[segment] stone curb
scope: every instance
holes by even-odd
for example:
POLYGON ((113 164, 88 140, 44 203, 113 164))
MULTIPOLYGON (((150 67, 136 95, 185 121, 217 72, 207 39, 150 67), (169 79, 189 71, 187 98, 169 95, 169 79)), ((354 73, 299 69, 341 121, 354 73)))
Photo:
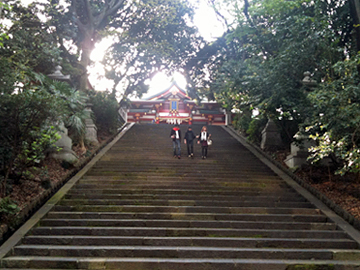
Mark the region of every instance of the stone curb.
POLYGON ((321 201, 334 212, 345 220, 355 228, 355 229, 360 230, 360 220, 356 218, 327 197, 316 189, 307 183, 302 179, 296 175, 290 170, 277 161, 273 159, 270 155, 266 153, 259 147, 247 141, 246 137, 241 134, 232 127, 230 126, 225 127, 230 130, 248 144, 259 153, 265 157, 269 161, 274 165, 285 173, 291 178, 321 201))
POLYGON ((0 245, 4 244, 22 225, 26 223, 29 218, 37 211, 55 194, 59 191, 61 187, 65 185, 73 177, 78 173, 103 149, 112 142, 116 139, 118 140, 120 138, 117 138, 124 130, 128 125, 130 129, 132 125, 125 124, 119 129, 119 131, 106 141, 101 144, 90 156, 81 161, 79 165, 75 168, 71 169, 59 182, 55 183, 51 183, 51 187, 45 191, 33 201, 31 202, 14 217, 10 220, 9 225, 3 228, 0 234, 0 245))

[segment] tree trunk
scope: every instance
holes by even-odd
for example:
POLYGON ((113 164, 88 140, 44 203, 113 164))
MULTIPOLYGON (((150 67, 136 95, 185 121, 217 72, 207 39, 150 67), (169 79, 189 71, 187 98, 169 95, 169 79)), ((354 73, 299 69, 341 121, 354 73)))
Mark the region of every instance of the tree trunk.
POLYGON ((94 46, 94 42, 91 34, 87 33, 85 38, 84 39, 81 44, 81 51, 82 49, 80 63, 83 67, 84 68, 84 72, 81 77, 80 80, 80 90, 86 93, 87 92, 89 88, 88 81, 88 74, 87 69, 91 62, 90 57, 92 50, 93 52, 94 46))

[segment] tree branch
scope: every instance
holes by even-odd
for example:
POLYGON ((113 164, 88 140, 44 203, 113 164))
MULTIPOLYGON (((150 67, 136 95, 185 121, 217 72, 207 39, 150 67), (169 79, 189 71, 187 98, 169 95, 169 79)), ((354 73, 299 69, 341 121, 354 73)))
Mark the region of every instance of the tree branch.
POLYGON ((86 12, 89 20, 88 23, 89 24, 90 22, 90 26, 94 21, 94 18, 92 13, 91 6, 89 2, 89 0, 83 0, 85 5, 86 12))
MULTIPOLYGON (((257 27, 252 20, 248 12, 250 5, 248 0, 244 0, 245 4, 244 5, 244 14, 248 21, 248 22, 252 28, 253 27, 256 33, 260 40, 261 35, 257 27)), ((260 44, 261 42, 260 48, 261 46, 261 50, 265 57, 268 54, 272 55, 273 53, 266 47, 268 46, 263 45, 261 41, 259 40, 260 44)))
POLYGON ((208 0, 208 2, 212 7, 217 16, 218 16, 223 20, 225 25, 228 30, 229 26, 229 25, 226 18, 225 18, 215 6, 215 0, 208 0))
POLYGON ((96 26, 97 28, 101 26, 103 23, 105 19, 106 21, 108 17, 114 15, 125 2, 125 0, 111 0, 110 2, 106 4, 106 6, 103 10, 97 17, 96 22, 96 26))

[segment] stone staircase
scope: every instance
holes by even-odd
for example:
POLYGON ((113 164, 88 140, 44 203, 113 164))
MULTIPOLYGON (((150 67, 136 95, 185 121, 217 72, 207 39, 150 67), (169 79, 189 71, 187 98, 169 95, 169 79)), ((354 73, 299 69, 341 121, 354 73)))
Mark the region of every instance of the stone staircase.
MULTIPOLYGON (((172 146, 169 137, 171 127, 167 125, 135 125, 85 174, 72 186, 54 206, 50 204, 49 209, 43 216, 1 260, 1 269, 129 269, 134 270, 157 269, 185 270, 200 269, 284 269, 289 270, 314 269, 360 269, 359 241, 336 223, 311 201, 307 200, 233 137, 226 132, 226 128, 209 126, 215 144, 209 148, 208 160, 200 159, 200 147, 196 145, 195 157, 191 159, 186 154, 186 146, 182 144, 182 159, 173 159, 172 146)), ((201 126, 193 126, 194 131, 199 131, 201 126)), ((187 127, 181 127, 183 135, 187 127)))

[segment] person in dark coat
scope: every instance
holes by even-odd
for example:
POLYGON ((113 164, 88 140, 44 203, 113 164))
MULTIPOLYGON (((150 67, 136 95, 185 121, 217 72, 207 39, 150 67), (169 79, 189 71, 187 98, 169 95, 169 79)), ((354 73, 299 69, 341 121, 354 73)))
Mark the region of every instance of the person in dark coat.
POLYGON ((207 132, 207 127, 205 126, 203 126, 201 130, 200 135, 198 135, 198 144, 201 144, 202 154, 202 159, 206 159, 207 157, 208 148, 208 144, 207 142, 208 140, 211 136, 212 135, 207 132))
POLYGON ((185 134, 184 138, 184 142, 187 146, 187 148, 188 156, 192 158, 194 156, 193 151, 193 141, 196 137, 192 130, 192 128, 193 127, 189 126, 187 132, 185 134))
POLYGON ((170 137, 172 138, 173 142, 174 157, 180 159, 181 157, 181 131, 178 124, 176 124, 174 128, 171 130, 170 137))

